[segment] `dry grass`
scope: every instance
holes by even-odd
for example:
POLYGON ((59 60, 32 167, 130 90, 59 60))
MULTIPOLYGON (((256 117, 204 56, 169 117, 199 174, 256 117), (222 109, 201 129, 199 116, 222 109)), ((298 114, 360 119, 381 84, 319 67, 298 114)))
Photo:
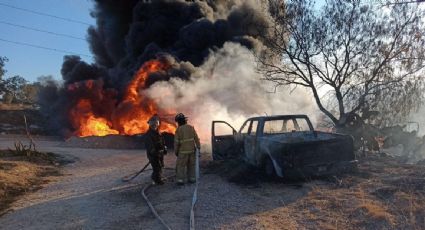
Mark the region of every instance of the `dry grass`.
POLYGON ((378 157, 365 159, 361 162, 359 173, 354 175, 348 175, 341 177, 336 181, 310 181, 304 186, 310 186, 310 192, 305 196, 287 205, 253 215, 261 224, 259 229, 422 229, 425 224, 425 167, 417 165, 404 165, 391 158, 378 157))
POLYGON ((0 102, 0 110, 17 110, 32 109, 33 107, 32 105, 22 104, 5 104, 0 102))
POLYGON ((375 229, 377 228, 396 229, 396 223, 392 214, 387 209, 385 205, 378 202, 372 197, 356 197, 354 192, 347 189, 330 190, 321 186, 314 186, 313 190, 304 198, 287 206, 279 208, 259 214, 258 218, 265 227, 264 229, 358 229, 375 229))
POLYGON ((52 164, 53 160, 53 155, 34 151, 29 156, 23 155, 11 150, 0 150, 0 216, 4 214, 9 206, 14 201, 20 196, 28 192, 34 191, 40 188, 42 184, 48 182, 47 176, 59 176, 57 167, 52 164))
POLYGON ((370 218, 380 220, 384 220, 388 222, 393 223, 393 218, 392 216, 383 205, 376 202, 372 200, 367 200, 370 202, 365 202, 359 205, 358 208, 363 211, 367 213, 364 214, 370 216, 370 218))

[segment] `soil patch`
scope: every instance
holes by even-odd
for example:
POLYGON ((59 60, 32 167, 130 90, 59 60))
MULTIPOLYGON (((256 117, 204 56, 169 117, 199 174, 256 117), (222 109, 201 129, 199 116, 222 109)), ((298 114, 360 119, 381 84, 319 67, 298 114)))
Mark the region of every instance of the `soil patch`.
POLYGON ((60 176, 58 166, 68 162, 52 153, 44 153, 33 151, 28 152, 24 155, 18 152, 10 150, 0 150, 0 216, 6 213, 11 203, 21 196, 26 193, 35 191, 41 188, 43 184, 48 182, 55 176, 60 176))

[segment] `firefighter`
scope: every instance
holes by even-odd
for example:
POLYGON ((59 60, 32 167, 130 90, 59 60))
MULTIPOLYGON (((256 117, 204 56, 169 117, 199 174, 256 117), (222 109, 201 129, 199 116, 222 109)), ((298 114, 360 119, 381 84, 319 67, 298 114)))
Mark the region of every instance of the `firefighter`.
POLYGON ((158 184, 161 185, 165 183, 162 177, 162 169, 164 166, 163 158, 167 153, 167 148, 163 136, 159 133, 159 129, 160 121, 158 116, 155 115, 149 119, 148 123, 149 125, 149 129, 145 136, 145 144, 148 158, 151 164, 153 171, 151 177, 154 184, 158 184))
POLYGON ((178 127, 175 133, 174 142, 174 147, 175 153, 177 157, 176 168, 176 179, 178 185, 183 185, 188 178, 189 183, 196 183, 195 166, 195 158, 196 148, 200 153, 200 141, 196 132, 193 126, 187 124, 187 118, 184 114, 180 113, 176 115, 175 120, 178 124, 178 127))

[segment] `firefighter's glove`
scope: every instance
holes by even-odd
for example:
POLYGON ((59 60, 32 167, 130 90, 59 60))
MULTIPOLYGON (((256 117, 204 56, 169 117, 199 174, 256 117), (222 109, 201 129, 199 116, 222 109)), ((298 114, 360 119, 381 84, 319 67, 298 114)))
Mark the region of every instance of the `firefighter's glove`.
POLYGON ((167 148, 165 147, 164 149, 160 150, 159 149, 159 154, 163 156, 167 154, 167 148))

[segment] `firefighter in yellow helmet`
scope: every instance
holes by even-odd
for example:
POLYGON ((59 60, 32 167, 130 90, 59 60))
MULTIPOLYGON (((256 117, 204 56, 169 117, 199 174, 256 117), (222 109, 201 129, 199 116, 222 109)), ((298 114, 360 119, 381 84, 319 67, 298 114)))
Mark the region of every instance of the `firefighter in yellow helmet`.
POLYGON ((178 127, 175 133, 174 142, 174 147, 175 153, 177 157, 176 168, 176 179, 178 185, 183 185, 187 178, 190 183, 196 183, 195 166, 195 159, 196 149, 200 150, 200 141, 198 136, 193 126, 187 124, 187 118, 184 114, 180 113, 176 115, 175 120, 178 124, 178 127))

